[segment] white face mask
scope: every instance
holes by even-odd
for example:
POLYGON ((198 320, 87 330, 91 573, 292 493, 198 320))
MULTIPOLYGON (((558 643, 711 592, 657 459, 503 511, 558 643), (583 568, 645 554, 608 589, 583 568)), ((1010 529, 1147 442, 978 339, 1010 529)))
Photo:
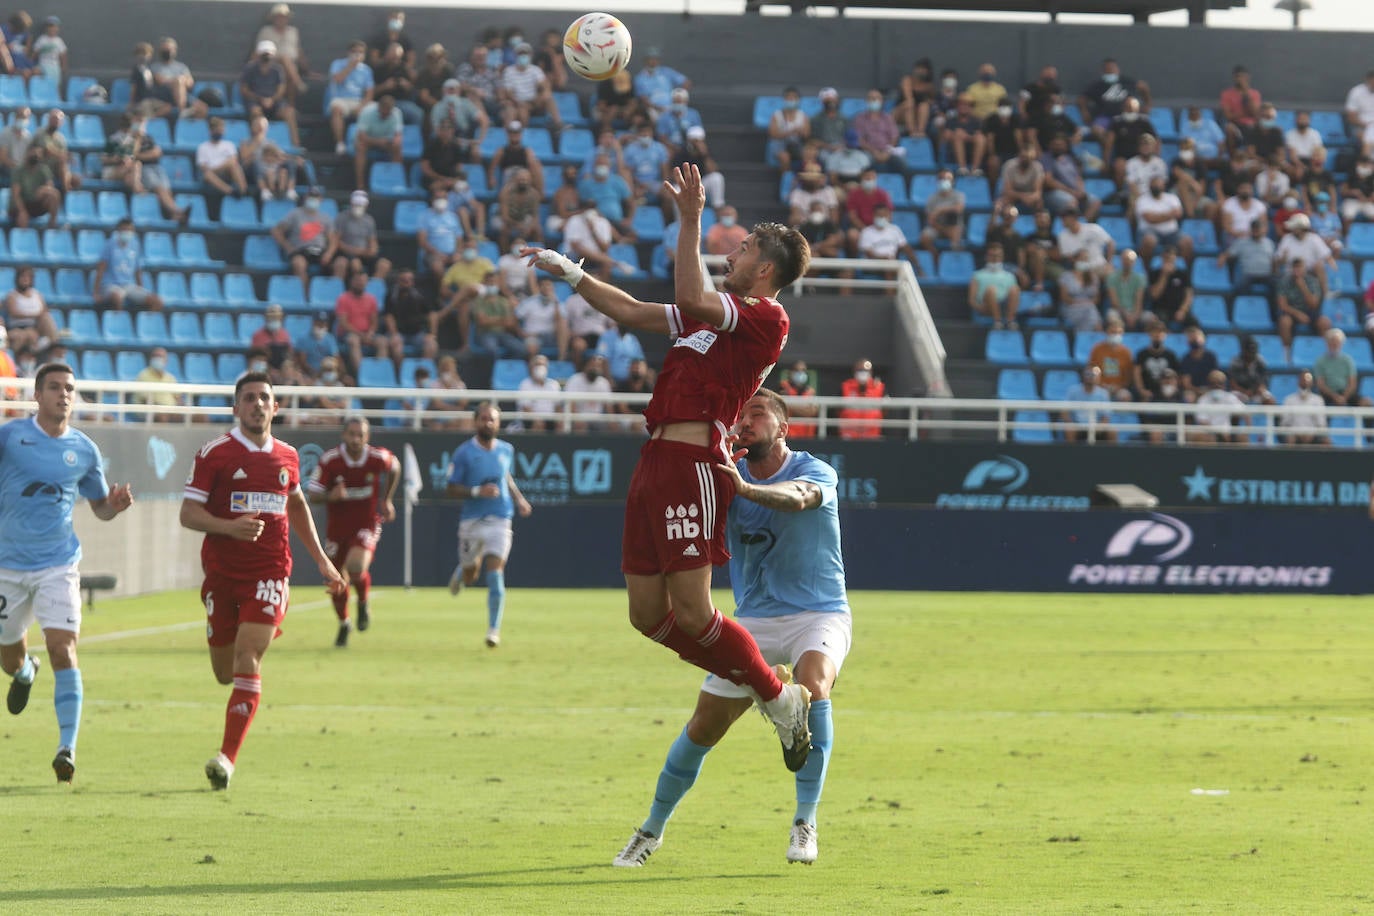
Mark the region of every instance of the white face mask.
POLYGON ((997 109, 997 114, 1003 118, 1009 118, 1012 114, 1013 110, 1011 106, 999 106, 997 109))
POLYGON ((814 211, 808 214, 808 219, 811 224, 818 225, 824 223, 826 219, 826 214, 821 211, 814 211))
POLYGON ((149 360, 149 367, 157 371, 163 371, 166 367, 166 359, 163 357, 154 357, 149 360))
POLYGON ((270 320, 266 320, 264 324, 267 330, 274 332, 281 329, 283 323, 279 320, 272 319, 270 320))
POLYGON ((1051 109, 1053 115, 1058 116, 1062 115, 1064 112, 1064 106, 1060 104, 1054 104, 1051 109))
POLYGON ((361 217, 365 215, 367 211, 367 205, 355 204, 350 207, 351 213, 356 217, 361 217))
POLYGON ((938 182, 939 191, 950 191, 953 187, 953 181, 949 179, 943 179, 938 182))
POLYGON ((1178 389, 1176 385, 1161 385, 1161 394, 1166 398, 1173 398, 1177 393, 1178 389))
POLYGON ((1182 161, 1186 163, 1194 161, 1195 155, 1193 150, 1183 150, 1179 152, 1179 156, 1182 161))
POLYGON ((322 200, 317 197, 309 197, 305 199, 304 205, 307 210, 313 211, 318 209, 322 200))
POLYGON ((321 380, 327 383, 332 383, 338 379, 338 373, 335 371, 329 370, 331 371, 325 371, 321 373, 321 380))
POLYGON ((598 165, 594 167, 594 175, 598 178, 605 178, 609 176, 610 172, 610 168, 605 165, 598 165))
POLYGON ((1106 340, 1113 345, 1118 345, 1122 343, 1124 339, 1123 334, 1118 333, 1108 334, 1106 340))
POLYGON ((886 217, 875 217, 874 222, 874 227, 881 229, 886 228, 889 224, 890 220, 886 217))
POLYGON ((530 373, 531 379, 537 382, 542 382, 546 380, 547 376, 547 367, 540 365, 531 368, 530 373))
POLYGON ((862 385, 865 385, 869 383, 871 379, 871 373, 866 370, 860 370, 855 372, 854 377, 855 381, 862 385))
POLYGON ((876 180, 872 179, 865 179, 860 182, 862 189, 867 190, 874 190, 877 186, 876 180))
POLYGON ((442 213, 448 211, 449 203, 447 197, 435 199, 432 203, 432 207, 434 211, 442 213))
POLYGON ((267 362, 255 361, 249 365, 249 372, 259 373, 266 372, 268 368, 267 362))
POLYGON ((1134 122, 1138 120, 1140 116, 1138 112, 1124 112, 1122 115, 1123 120, 1127 122, 1134 122))

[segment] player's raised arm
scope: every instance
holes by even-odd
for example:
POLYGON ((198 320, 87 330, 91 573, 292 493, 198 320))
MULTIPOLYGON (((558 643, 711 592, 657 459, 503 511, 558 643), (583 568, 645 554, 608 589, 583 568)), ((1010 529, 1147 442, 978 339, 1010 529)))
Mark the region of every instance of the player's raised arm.
POLYGON ((700 261, 701 233, 701 217, 705 204, 705 192, 698 167, 694 164, 687 163, 674 169, 672 175, 663 184, 664 194, 674 201, 678 209, 680 229, 677 244, 674 279, 674 290, 677 308, 688 317, 707 323, 714 327, 721 327, 726 321, 725 308, 715 290, 706 284, 700 261))
POLYGON ((663 334, 669 333, 670 328, 665 305, 642 302, 622 290, 586 274, 581 266, 553 249, 526 248, 521 250, 521 257, 528 257, 530 265, 567 281, 592 307, 626 327, 663 334))

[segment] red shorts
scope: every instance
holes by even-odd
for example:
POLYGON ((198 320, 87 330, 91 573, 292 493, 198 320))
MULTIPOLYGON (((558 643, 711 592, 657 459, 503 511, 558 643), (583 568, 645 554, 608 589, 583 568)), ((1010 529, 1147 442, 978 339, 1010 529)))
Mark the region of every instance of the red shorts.
POLYGON ((240 623, 265 623, 279 627, 284 618, 289 600, 289 580, 241 580, 207 576, 202 585, 201 598, 207 612, 207 640, 210 646, 223 646, 234 643, 240 623))
POLYGON ((732 482, 711 466, 721 463, 718 452, 692 444, 653 438, 644 444, 628 490, 622 550, 622 572, 633 575, 655 575, 726 563, 730 557, 726 544, 726 513, 735 492, 732 482))
POLYGON ((377 522, 371 528, 362 528, 352 532, 346 531, 340 532, 328 531, 324 546, 326 554, 337 568, 342 568, 342 564, 355 545, 370 553, 374 553, 381 534, 381 523, 377 522))

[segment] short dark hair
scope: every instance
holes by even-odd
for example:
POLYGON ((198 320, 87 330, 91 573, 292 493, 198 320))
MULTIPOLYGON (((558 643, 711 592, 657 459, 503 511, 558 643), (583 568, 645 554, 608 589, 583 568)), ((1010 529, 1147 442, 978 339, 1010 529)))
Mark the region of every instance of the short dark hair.
POLYGON ((778 393, 770 389, 761 388, 753 395, 764 400, 768 409, 782 422, 787 422, 790 418, 790 412, 786 400, 778 393))
POLYGON ((484 409, 491 409, 500 414, 500 407, 494 400, 484 400, 477 403, 473 409, 473 415, 474 419, 481 414, 484 409))
POLYGON ((234 392, 235 402, 239 397, 242 389, 245 385, 259 382, 267 385, 270 390, 273 386, 270 377, 267 372, 246 372, 237 379, 234 392))
POLYGON ((775 222, 765 222, 756 225, 752 233, 760 256, 774 266, 775 289, 781 290, 794 282, 807 271, 811 256, 809 244, 797 229, 787 227, 775 222))
POLYGON ((34 386, 35 394, 42 389, 45 380, 48 375, 58 373, 65 373, 75 376, 75 372, 71 366, 64 363, 56 362, 51 362, 45 364, 36 371, 34 386))

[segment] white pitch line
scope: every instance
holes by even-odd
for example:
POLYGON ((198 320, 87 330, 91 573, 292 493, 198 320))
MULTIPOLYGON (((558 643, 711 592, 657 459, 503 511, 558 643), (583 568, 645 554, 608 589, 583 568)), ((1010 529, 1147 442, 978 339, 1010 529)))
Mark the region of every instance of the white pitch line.
MULTIPOLYGON (((115 641, 119 640, 199 628, 203 628, 205 624, 197 619, 169 625, 142 628, 80 637, 80 644, 85 645, 115 641)), ((328 606, 332 603, 327 600, 318 600, 297 605, 292 605, 287 614, 300 613, 328 606)))

